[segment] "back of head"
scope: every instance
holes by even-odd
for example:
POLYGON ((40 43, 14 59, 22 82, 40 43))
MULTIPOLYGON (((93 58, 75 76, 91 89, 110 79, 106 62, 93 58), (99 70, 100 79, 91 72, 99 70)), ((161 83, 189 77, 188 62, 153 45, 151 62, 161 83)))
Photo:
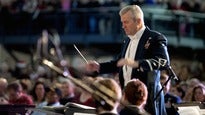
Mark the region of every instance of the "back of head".
POLYGON ((134 79, 130 80, 127 84, 124 89, 124 94, 125 98, 130 104, 140 106, 146 104, 147 97, 148 93, 147 88, 144 83, 137 79, 134 79))
MULTIPOLYGON (((114 102, 115 103, 114 106, 112 106, 106 103, 106 99, 105 101, 104 99, 105 103, 103 104, 98 100, 96 100, 96 104, 97 108, 96 106, 97 110, 99 106, 100 107, 104 110, 111 111, 114 109, 116 109, 119 103, 116 101, 120 100, 121 96, 121 89, 119 85, 118 86, 117 82, 112 79, 108 78, 104 78, 106 79, 100 79, 95 82, 96 83, 102 85, 107 88, 111 90, 115 96, 116 97, 112 97, 115 98, 115 99, 110 98, 109 100, 114 102), (115 100, 116 98, 117 100, 115 100)), ((102 91, 100 92, 104 92, 106 91, 102 91)))

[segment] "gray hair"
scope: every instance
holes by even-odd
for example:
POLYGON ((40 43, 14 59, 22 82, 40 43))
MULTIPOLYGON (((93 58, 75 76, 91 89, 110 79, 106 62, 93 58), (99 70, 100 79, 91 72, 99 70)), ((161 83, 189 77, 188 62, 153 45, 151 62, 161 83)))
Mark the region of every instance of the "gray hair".
POLYGON ((139 19, 143 20, 141 21, 144 22, 143 19, 144 21, 144 15, 141 9, 138 5, 130 5, 126 6, 120 10, 119 15, 121 16, 128 12, 128 11, 132 11, 131 12, 133 15, 133 20, 139 19))

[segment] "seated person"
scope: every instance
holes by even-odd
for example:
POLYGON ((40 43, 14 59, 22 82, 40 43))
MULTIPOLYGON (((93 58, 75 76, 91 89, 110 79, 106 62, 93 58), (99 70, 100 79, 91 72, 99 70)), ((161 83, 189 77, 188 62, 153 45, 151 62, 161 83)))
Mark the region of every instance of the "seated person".
MULTIPOLYGON (((51 87, 47 88, 46 89, 46 101, 41 103, 36 107, 39 108, 44 108, 44 106, 46 110, 48 105, 50 107, 48 108, 53 107, 60 107, 64 105, 61 105, 59 101, 61 96, 61 93, 60 89, 51 87)), ((43 112, 35 111, 31 114, 34 115, 47 115, 43 112)), ((55 110, 53 109, 52 109, 53 111, 55 110)))
MULTIPOLYGON (((166 110, 168 115, 178 115, 177 111, 176 110, 173 105, 174 104, 181 103, 181 98, 178 96, 174 95, 170 93, 169 92, 171 84, 171 81, 168 81, 166 85, 164 87, 163 91, 165 96, 164 97, 166 106, 166 110)), ((161 85, 163 86, 168 79, 169 77, 168 73, 166 71, 162 71, 161 73, 160 80, 161 85)))
POLYGON ((10 83, 7 88, 7 91, 9 99, 9 103, 12 104, 24 104, 33 105, 33 101, 31 97, 29 95, 22 92, 22 87, 18 81, 16 81, 11 83, 10 83))
POLYGON ((129 81, 125 87, 123 93, 122 101, 125 105, 125 107, 120 111, 120 115, 149 115, 144 109, 144 107, 146 103, 148 93, 147 88, 143 82, 142 82, 138 79, 133 79, 129 81))
POLYGON ((64 105, 69 102, 73 102, 75 97, 75 96, 74 92, 75 88, 74 84, 70 81, 68 80, 66 80, 61 83, 62 98, 60 98, 60 102, 63 106, 64 105))
POLYGON ((51 107, 63 106, 61 105, 59 100, 60 100, 62 94, 61 93, 60 89, 59 88, 55 88, 51 87, 52 88, 48 88, 46 91, 46 101, 47 99, 46 103, 47 102, 45 106, 53 106, 51 107))
POLYGON ((34 103, 36 106, 37 108, 38 106, 38 105, 44 102, 45 102, 45 98, 46 94, 45 89, 46 91, 46 86, 44 82, 38 81, 34 84, 34 86, 32 90, 31 94, 33 98, 34 103))
MULTIPOLYGON (((96 113, 99 115, 118 115, 117 109, 119 105, 119 102, 116 100, 120 100, 121 96, 121 89, 120 87, 115 80, 108 78, 104 78, 106 79, 100 79, 95 81, 94 84, 94 85, 96 84, 100 84, 109 89, 111 90, 109 91, 112 91, 115 96, 116 97, 113 97, 117 99, 108 98, 108 100, 104 100, 100 97, 99 96, 94 94, 93 97, 95 98, 96 106, 96 113), (108 101, 110 102, 110 101, 114 103, 112 104, 108 104, 108 101)), ((100 93, 101 92, 104 92, 108 90, 101 90, 98 86, 99 89, 96 90, 99 90, 100 89, 100 93)))
POLYGON ((195 86, 194 87, 192 91, 192 100, 190 101, 204 102, 205 102, 205 86, 203 84, 199 84, 195 86))

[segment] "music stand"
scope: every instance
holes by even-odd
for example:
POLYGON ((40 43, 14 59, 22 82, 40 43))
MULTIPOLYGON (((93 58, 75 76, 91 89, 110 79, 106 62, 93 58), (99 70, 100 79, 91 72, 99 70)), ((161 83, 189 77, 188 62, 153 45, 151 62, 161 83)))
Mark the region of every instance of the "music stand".
POLYGON ((205 115, 205 103, 197 102, 187 102, 183 103, 177 104, 172 105, 178 110, 176 111, 180 114, 178 115, 205 115))
POLYGON ((67 110, 66 108, 65 115, 96 115, 96 109, 92 107, 87 106, 75 103, 70 102, 65 105, 65 106, 69 108, 67 110))

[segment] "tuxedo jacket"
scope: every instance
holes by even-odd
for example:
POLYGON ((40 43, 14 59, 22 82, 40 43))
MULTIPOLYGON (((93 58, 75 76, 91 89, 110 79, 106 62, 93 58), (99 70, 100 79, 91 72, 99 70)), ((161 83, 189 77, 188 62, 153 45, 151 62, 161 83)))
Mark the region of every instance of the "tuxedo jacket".
MULTIPOLYGON (((136 52, 135 57, 135 60, 139 61, 139 67, 137 68, 133 68, 132 71, 131 78, 137 78, 143 82, 147 87, 148 91, 148 98, 147 103, 145 109, 147 111, 153 115, 166 115, 166 112, 164 104, 164 97, 163 92, 159 95, 157 99, 155 101, 154 99, 161 88, 160 81, 160 71, 161 69, 165 69, 169 64, 169 57, 167 49, 167 40, 165 36, 155 31, 151 30, 147 27, 146 28, 139 41, 136 51, 132 51, 132 52, 136 52)), ((122 67, 117 67, 117 63, 119 59, 124 58, 130 40, 129 38, 124 41, 121 51, 121 52, 117 57, 117 58, 109 62, 101 63, 100 64, 100 74, 116 72, 120 73, 119 74, 119 78, 122 89, 124 87, 124 83, 123 72, 122 67)))

